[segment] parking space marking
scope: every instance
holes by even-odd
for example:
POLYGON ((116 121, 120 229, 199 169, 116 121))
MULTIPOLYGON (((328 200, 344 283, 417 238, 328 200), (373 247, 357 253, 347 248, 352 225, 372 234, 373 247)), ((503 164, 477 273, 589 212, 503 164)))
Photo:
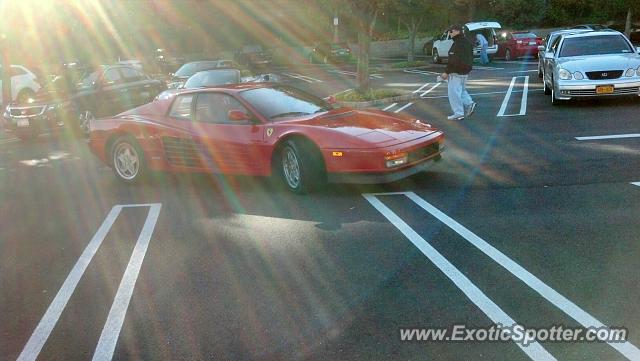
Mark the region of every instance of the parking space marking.
MULTIPOLYGON (((355 72, 339 70, 333 69, 334 70, 329 70, 329 72, 335 73, 352 76, 357 77, 357 73, 355 72)), ((382 74, 370 74, 369 77, 372 78, 379 79, 383 79, 383 78, 382 74)))
POLYGON ((392 103, 392 104, 382 109, 382 110, 386 111, 392 108, 398 104, 396 103, 392 103))
POLYGON ((575 137, 575 139, 579 141, 592 140, 600 140, 615 139, 636 138, 640 137, 640 134, 636 133, 631 133, 633 134, 625 134, 611 135, 593 136, 575 137))
POLYGON ((414 74, 429 75, 440 75, 443 73, 434 72, 425 70, 411 69, 406 69, 402 72, 414 74))
POLYGON ((313 83, 315 82, 322 83, 323 81, 321 80, 306 76, 300 74, 292 73, 283 73, 283 75, 300 80, 302 80, 309 83, 313 83))
POLYGON ((79 282, 91 261, 112 227, 124 207, 140 207, 144 206, 157 207, 159 213, 160 204, 131 204, 129 205, 117 205, 113 207, 83 252, 66 279, 34 331, 17 359, 19 361, 35 361, 54 328, 79 282))
POLYGON ((18 142, 21 140, 18 138, 10 138, 8 139, 0 140, 0 144, 8 144, 18 142))
POLYGON ((502 70, 505 68, 497 67, 479 66, 475 66, 474 64, 473 69, 486 70, 492 71, 497 70, 502 70))
MULTIPOLYGON (((363 194, 364 198, 406 237, 437 267, 487 316, 496 324, 509 325, 516 324, 515 320, 490 299, 458 269, 441 254, 397 215, 377 198, 376 195, 388 195, 387 194, 363 194)), ((518 342, 517 346, 533 360, 556 360, 542 345, 537 342, 525 346, 518 342)))
POLYGON ((417 93, 421 91, 426 87, 429 85, 430 85, 430 83, 426 83, 420 87, 412 92, 413 93, 417 93))
POLYGON ((526 115, 527 102, 528 92, 529 76, 515 76, 517 77, 512 77, 512 80, 508 89, 497 116, 502 117, 519 116, 526 115), (516 80, 522 77, 524 77, 524 85, 522 93, 520 112, 516 114, 510 114, 506 115, 504 114, 508 105, 516 80))
MULTIPOLYGON (((486 92, 474 93, 470 93, 471 96, 480 96, 489 95, 504 94, 507 92, 505 91, 498 91, 494 92, 486 92)), ((431 96, 421 97, 424 99, 448 98, 448 95, 443 95, 439 96, 431 96)), ((541 91, 543 91, 543 89, 530 89, 532 90, 528 90, 528 92, 541 91)), ((513 90, 512 93, 521 93, 524 91, 518 90, 513 90)))
MULTIPOLYGON (((513 275, 522 281, 533 290, 562 311, 569 316, 585 327, 602 328, 607 328, 607 326, 566 298, 510 258, 456 221, 439 210, 413 192, 405 192, 404 195, 462 237, 513 275)), ((604 341, 630 360, 640 360, 640 350, 628 341, 622 342, 608 342, 604 341)), ((376 195, 385 195, 383 193, 376 195)))
POLYGON ((411 102, 406 104, 405 105, 398 109, 393 112, 398 113, 404 110, 409 107, 414 103, 411 102))
POLYGON ((636 186, 640 186, 640 182, 632 182, 631 184, 636 186))
POLYGON ((420 95, 420 97, 424 97, 436 88, 442 84, 442 82, 437 82, 437 83, 427 90, 420 95))
POLYGON ((130 260, 120 284, 99 340, 92 361, 111 361, 125 317, 142 264, 150 242, 151 237, 160 213, 161 205, 156 204, 151 206, 142 230, 137 241, 130 260))
POLYGON ((534 72, 538 72, 537 68, 532 70, 527 70, 513 71, 509 73, 523 73, 534 72))

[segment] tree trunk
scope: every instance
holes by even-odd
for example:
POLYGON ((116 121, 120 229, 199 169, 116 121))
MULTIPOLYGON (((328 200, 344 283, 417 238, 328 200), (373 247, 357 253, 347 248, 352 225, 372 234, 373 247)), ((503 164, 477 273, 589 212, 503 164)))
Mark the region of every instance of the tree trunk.
POLYGON ((628 10, 626 19, 625 30, 625 34, 630 40, 630 36, 632 21, 633 11, 631 7, 629 7, 628 10))
POLYGON ((415 40, 417 32, 417 25, 414 23, 412 23, 411 26, 408 26, 409 36, 409 41, 408 58, 408 62, 413 62, 415 59, 415 40))
POLYGON ((365 27, 365 29, 361 28, 358 34, 358 47, 359 45, 357 68, 357 83, 358 91, 362 93, 366 92, 370 89, 369 68, 369 56, 370 38, 369 33, 365 27))

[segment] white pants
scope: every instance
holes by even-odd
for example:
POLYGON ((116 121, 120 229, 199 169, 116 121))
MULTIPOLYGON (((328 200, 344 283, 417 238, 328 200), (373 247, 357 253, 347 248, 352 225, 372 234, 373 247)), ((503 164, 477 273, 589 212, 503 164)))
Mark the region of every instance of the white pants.
POLYGON ((454 115, 459 116, 465 116, 465 109, 471 105, 473 101, 466 89, 466 82, 469 75, 462 75, 453 73, 449 74, 448 83, 448 96, 451 107, 454 115))

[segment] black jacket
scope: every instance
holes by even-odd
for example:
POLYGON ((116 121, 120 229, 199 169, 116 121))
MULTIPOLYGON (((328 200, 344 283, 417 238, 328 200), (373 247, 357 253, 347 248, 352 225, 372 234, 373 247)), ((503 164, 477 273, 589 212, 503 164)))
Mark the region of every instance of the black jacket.
POLYGON ((448 74, 454 73, 464 75, 468 74, 471 71, 473 62, 473 47, 470 41, 462 34, 459 34, 453 38, 454 41, 449 51, 447 67, 445 72, 448 74))

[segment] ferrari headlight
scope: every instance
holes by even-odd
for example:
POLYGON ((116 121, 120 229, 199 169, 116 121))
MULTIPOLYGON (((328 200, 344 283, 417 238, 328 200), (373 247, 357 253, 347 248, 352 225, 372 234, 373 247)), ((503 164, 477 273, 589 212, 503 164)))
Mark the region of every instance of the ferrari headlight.
POLYGON ((577 71, 573 73, 573 78, 577 80, 581 80, 585 78, 584 77, 582 73, 578 71, 577 71))
POLYGON ((406 153, 396 153, 398 154, 394 154, 385 156, 385 163, 387 168, 392 168, 400 166, 408 163, 408 154, 406 153))
POLYGON ((636 71, 635 69, 630 68, 625 72, 625 76, 627 77, 631 77, 634 76, 634 75, 636 71))
POLYGON ((559 69, 559 78, 562 80, 570 80, 572 77, 571 73, 568 70, 564 69, 559 69))

